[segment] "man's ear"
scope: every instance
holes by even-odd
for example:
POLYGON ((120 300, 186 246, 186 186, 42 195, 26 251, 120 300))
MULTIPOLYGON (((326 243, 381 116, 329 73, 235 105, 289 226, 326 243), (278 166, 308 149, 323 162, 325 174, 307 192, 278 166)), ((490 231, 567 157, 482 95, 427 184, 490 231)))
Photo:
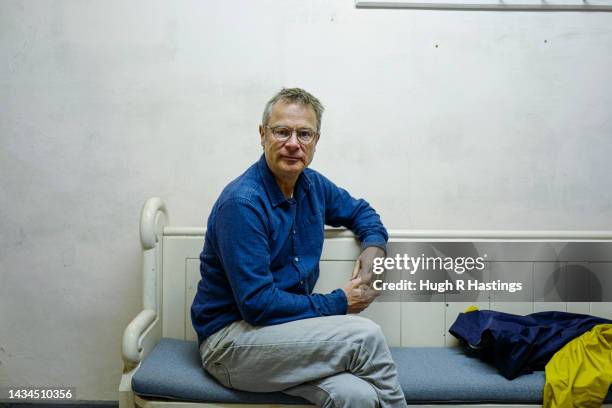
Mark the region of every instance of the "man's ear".
POLYGON ((264 146, 265 136, 265 127, 264 129, 263 125, 259 125, 260 143, 263 147, 264 146))

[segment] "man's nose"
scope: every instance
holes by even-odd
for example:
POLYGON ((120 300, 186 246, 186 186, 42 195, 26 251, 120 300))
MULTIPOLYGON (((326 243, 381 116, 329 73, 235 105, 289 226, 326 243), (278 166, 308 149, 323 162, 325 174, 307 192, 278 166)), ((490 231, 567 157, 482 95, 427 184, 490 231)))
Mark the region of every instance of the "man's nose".
POLYGON ((286 140, 285 145, 288 147, 295 148, 300 146, 299 141, 297 137, 297 133, 294 129, 291 134, 289 138, 286 140))

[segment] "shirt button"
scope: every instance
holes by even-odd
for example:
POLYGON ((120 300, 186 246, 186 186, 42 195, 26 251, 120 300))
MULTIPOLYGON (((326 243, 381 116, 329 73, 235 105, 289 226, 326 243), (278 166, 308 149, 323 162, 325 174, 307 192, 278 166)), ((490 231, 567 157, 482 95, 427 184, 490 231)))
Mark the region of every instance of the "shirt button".
POLYGON ((296 234, 296 230, 294 228, 293 233, 294 234, 296 234))
POLYGON ((302 280, 300 280, 300 284, 303 285, 304 283, 304 281, 302 280))
POLYGON ((295 257, 294 260, 297 262, 299 262, 299 257, 295 257))

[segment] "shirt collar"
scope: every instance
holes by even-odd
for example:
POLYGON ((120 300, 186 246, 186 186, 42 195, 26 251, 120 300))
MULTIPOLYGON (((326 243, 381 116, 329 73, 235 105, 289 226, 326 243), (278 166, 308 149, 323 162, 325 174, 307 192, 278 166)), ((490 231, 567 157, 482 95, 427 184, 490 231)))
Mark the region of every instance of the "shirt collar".
MULTIPOLYGON (((290 200, 286 199, 277 183, 273 173, 269 168, 265 158, 265 154, 262 154, 257 164, 261 176, 267 193, 272 205, 275 207, 282 203, 290 200)), ((303 171, 299 176, 294 189, 293 199, 300 200, 306 193, 311 188, 312 182, 306 173, 303 171)))

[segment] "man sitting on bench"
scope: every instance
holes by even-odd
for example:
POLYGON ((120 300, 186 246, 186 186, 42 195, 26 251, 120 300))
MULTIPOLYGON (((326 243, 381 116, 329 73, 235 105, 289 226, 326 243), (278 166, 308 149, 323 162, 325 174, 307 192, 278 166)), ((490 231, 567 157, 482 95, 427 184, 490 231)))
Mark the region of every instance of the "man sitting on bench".
POLYGON ((225 387, 256 392, 279 391, 306 399, 320 407, 381 408, 407 406, 387 344, 379 326, 368 319, 356 316, 372 302, 377 293, 369 286, 373 258, 384 256, 388 235, 377 214, 366 201, 354 198, 319 173, 306 167, 311 163, 319 137, 323 107, 317 98, 299 88, 281 90, 266 105, 259 131, 264 152, 258 161, 226 186, 214 205, 208 220, 204 246, 201 256, 201 278, 191 310, 192 322, 197 333, 203 367, 225 387), (319 275, 319 262, 323 245, 325 224, 350 228, 360 240, 363 249, 352 277, 343 287, 326 294, 312 293, 319 275))

